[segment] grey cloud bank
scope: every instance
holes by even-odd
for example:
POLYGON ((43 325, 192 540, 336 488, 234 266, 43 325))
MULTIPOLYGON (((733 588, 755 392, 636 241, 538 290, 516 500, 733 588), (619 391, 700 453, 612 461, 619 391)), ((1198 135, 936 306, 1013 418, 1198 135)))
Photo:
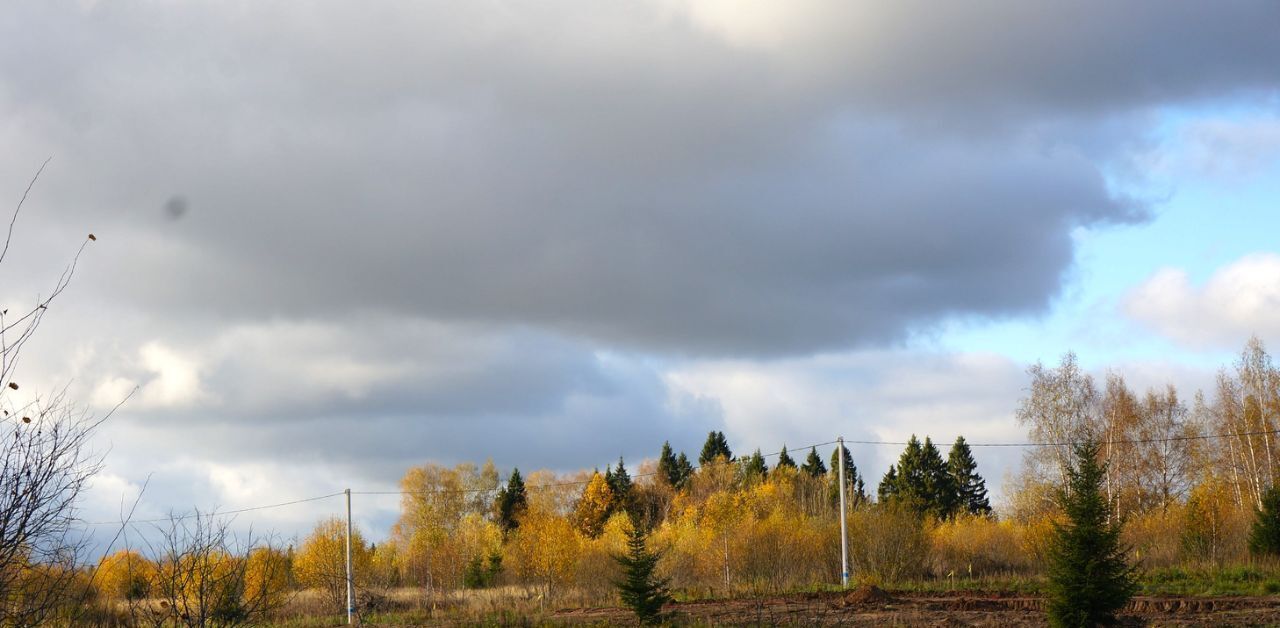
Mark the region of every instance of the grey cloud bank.
POLYGON ((214 3, 162 7, 104 3, 82 12, 64 4, 29 7, 10 25, 3 106, 12 121, 8 160, 14 173, 29 154, 57 153, 61 176, 46 193, 62 207, 82 207, 131 250, 105 289, 162 311, 213 310, 238 319, 267 313, 295 317, 360 308, 443 320, 535 325, 612 344, 690 355, 779 355, 883 343, 952 314, 1007 315, 1041 311, 1071 261, 1071 228, 1141 219, 1145 208, 1108 190, 1105 167, 1143 134, 1142 111, 1212 94, 1246 95, 1275 86, 1280 49, 1265 24, 1274 24, 1274 5, 1242 3, 1203 12, 1175 2, 1040 11, 1006 2, 942 9, 923 4, 853 5, 802 2, 755 16, 714 3, 612 7, 558 3, 533 8, 481 3, 420 3, 366 7, 321 3, 299 8, 214 3), (174 224, 157 219, 175 193, 190 200, 190 213, 174 224))

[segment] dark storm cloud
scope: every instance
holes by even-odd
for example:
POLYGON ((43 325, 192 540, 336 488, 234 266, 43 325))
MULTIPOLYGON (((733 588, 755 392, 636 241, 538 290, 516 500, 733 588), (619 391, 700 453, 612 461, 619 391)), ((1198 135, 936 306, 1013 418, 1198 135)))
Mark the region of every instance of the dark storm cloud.
POLYGON ((65 207, 91 208, 130 254, 103 285, 119 297, 178 315, 196 311, 236 318, 321 316, 360 309, 446 320, 532 325, 627 346, 692 354, 782 354, 886 342, 951 315, 1009 315, 1042 310, 1072 260, 1072 228, 1142 218, 1143 207, 1110 191, 1105 170, 1146 133, 1145 116, 1153 107, 1274 90, 1280 68, 1274 3, 1097 3, 1055 8, 1017 4, 801 3, 756 18, 712 3, 512 6, 481 3, 275 6, 223 4, 146 7, 105 3, 82 13, 66 5, 26 7, 7 32, 2 106, 11 121, 9 169, 28 151, 58 153, 62 175, 49 195, 65 207), (154 208, 179 195, 201 209, 178 221, 156 220, 154 208))

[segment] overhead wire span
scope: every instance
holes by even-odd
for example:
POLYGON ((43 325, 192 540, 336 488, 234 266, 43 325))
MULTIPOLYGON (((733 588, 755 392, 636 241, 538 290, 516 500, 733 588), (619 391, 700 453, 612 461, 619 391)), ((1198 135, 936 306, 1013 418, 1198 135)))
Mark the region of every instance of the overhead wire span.
POLYGON ((82 524, 92 526, 171 522, 201 517, 225 516, 255 511, 289 506, 309 502, 319 501, 343 495, 346 493, 341 491, 336 493, 313 497, 298 499, 286 502, 276 503, 223 511, 213 510, 206 512, 195 512, 167 517, 142 520, 108 521, 84 522, 82 524))
MULTIPOLYGON (((491 492, 498 490, 504 487, 452 489, 434 489, 411 491, 352 491, 352 495, 410 495, 433 494, 461 494, 491 492)), ((549 483, 525 486, 526 490, 539 490, 570 486, 584 486, 590 482, 591 479, 549 483)), ((806 445, 797 448, 796 452, 805 449, 834 444, 838 442, 834 440, 825 442, 806 445)), ((659 474, 655 472, 639 473, 629 476, 633 478, 651 477, 659 474)), ((782 451, 765 454, 760 454, 764 457, 771 457, 780 455, 782 451)), ((703 465, 695 465, 691 468, 695 470, 703 465)))

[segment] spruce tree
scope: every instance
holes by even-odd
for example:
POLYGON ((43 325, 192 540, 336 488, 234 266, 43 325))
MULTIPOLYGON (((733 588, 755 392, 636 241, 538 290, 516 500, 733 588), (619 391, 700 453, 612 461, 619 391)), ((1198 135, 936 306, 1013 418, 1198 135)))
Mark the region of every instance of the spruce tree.
POLYGON ((1273 486, 1263 496, 1261 509, 1256 510, 1248 545, 1251 553, 1257 556, 1280 556, 1280 487, 1273 486))
POLYGON ((678 481, 675 486, 677 489, 685 487, 692 476, 694 471, 693 466, 683 451, 678 456, 676 462, 678 481))
POLYGON ((675 455, 668 442, 664 441, 662 449, 658 460, 657 469, 658 478, 674 488, 680 484, 680 473, 675 455))
POLYGON ((1127 549, 1120 542, 1121 524, 1113 515, 1102 490, 1106 466, 1097 462, 1098 445, 1091 440, 1074 446, 1074 462, 1067 471, 1067 486, 1060 489, 1056 497, 1064 516, 1064 522, 1055 522, 1048 549, 1048 614, 1051 625, 1067 627, 1106 625, 1114 623, 1116 614, 1136 592, 1136 571, 1126 560, 1127 549))
POLYGON ((877 497, 880 502, 888 502, 896 497, 898 480, 897 472, 895 465, 891 465, 879 484, 877 492, 877 497))
POLYGON ((826 474, 827 469, 821 458, 816 451, 816 447, 811 449, 801 470, 813 477, 821 477, 826 474))
POLYGON ((783 445, 776 466, 777 468, 788 467, 793 469, 797 468, 796 462, 789 454, 785 445, 783 445))
POLYGON ((755 481, 761 481, 767 477, 768 469, 761 451, 758 449, 750 456, 744 458, 741 464, 742 468, 742 475, 748 482, 755 481))
MULTIPOLYGON (((939 518, 947 518, 954 514, 959 503, 956 487, 946 464, 936 447, 928 437, 922 444, 913 434, 899 460, 890 488, 886 490, 882 481, 882 491, 901 501, 921 515, 930 514, 939 518)), ((887 475, 884 481, 891 481, 887 475)))
POLYGON ((976 515, 989 515, 992 511, 988 498, 984 480, 976 471, 977 464, 968 445, 963 436, 958 436, 949 453, 947 466, 957 493, 958 512, 966 512, 976 515))
POLYGON ((946 462, 942 457, 938 448, 932 443, 931 438, 926 437, 922 449, 922 460, 925 471, 925 484, 921 493, 928 512, 939 519, 950 518, 957 512, 960 506, 959 491, 946 462))
POLYGON ((499 490, 495 503, 495 512, 498 525, 505 534, 517 528, 519 524, 518 519, 527 506, 527 497, 525 484, 519 470, 515 467, 505 487, 499 490))
POLYGON ((719 457, 723 457, 727 461, 734 460, 726 438, 723 432, 711 431, 708 436, 707 440, 704 444, 699 460, 700 466, 704 466, 719 457))
POLYGON ((613 499, 610 505, 610 514, 619 511, 625 511, 629 513, 632 511, 633 498, 632 489, 633 483, 624 465, 623 458, 619 457, 617 465, 614 469, 606 471, 605 479, 612 492, 613 499))
MULTIPOLYGON (((855 508, 866 500, 865 485, 846 446, 844 453, 845 477, 848 492, 846 494, 850 506, 855 508)), ((838 506, 839 500, 838 482, 839 478, 838 471, 839 464, 838 460, 841 446, 837 445, 833 452, 831 457, 829 477, 829 498, 832 506, 838 506)))
POLYGON ((667 588, 668 580, 657 578, 655 571, 662 554, 647 550, 645 533, 639 525, 634 522, 628 537, 627 552, 613 557, 622 570, 623 578, 613 582, 623 603, 633 610, 641 624, 652 624, 658 621, 663 605, 671 601, 667 588))

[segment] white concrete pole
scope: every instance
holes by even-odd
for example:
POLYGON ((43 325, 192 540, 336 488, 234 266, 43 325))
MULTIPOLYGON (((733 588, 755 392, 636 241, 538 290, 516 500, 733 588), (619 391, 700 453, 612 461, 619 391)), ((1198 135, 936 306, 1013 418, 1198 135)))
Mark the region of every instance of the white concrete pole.
POLYGON ((354 581, 352 567, 352 548, 351 491, 349 488, 345 490, 347 511, 346 530, 346 554, 345 558, 346 572, 347 607, 347 624, 353 624, 355 607, 354 600, 354 581))
POLYGON ((849 576, 848 561, 848 543, 846 500, 845 490, 846 486, 845 469, 845 450, 843 438, 838 436, 838 471, 841 545, 842 587, 847 588, 849 576))

